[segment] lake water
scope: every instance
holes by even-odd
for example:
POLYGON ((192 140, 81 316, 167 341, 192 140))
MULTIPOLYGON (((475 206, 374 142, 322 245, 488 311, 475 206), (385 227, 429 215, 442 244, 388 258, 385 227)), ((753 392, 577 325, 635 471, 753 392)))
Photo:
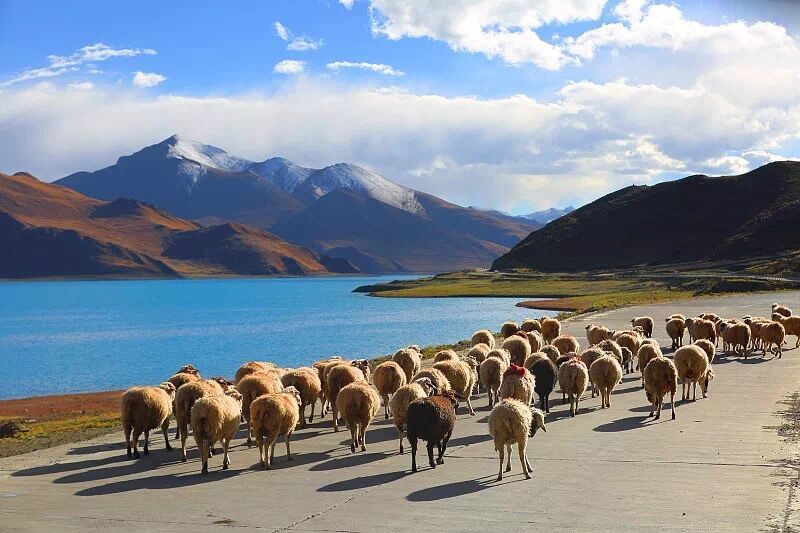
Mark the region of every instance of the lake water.
POLYGON ((496 330, 504 320, 544 314, 514 307, 519 298, 390 299, 369 297, 352 291, 356 286, 399 278, 395 276, 384 278, 368 277, 190 280, 0 282, 0 398, 124 388, 136 384, 157 384, 187 362, 196 365, 204 376, 231 375, 246 360, 270 360, 281 366, 299 366, 336 353, 351 358, 371 358, 411 344, 428 345, 457 341, 483 326, 496 330))

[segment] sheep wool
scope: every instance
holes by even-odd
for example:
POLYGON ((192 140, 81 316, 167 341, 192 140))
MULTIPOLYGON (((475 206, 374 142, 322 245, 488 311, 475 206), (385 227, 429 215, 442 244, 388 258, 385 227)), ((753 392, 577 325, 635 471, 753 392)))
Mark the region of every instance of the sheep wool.
POLYGON ((121 416, 128 457, 141 458, 138 449, 138 442, 140 435, 144 432, 144 454, 149 455, 149 434, 151 430, 160 427, 163 433, 167 450, 172 450, 167 433, 175 392, 173 383, 165 382, 156 387, 134 387, 127 390, 123 395, 121 401, 121 416))
POLYGON ((692 401, 696 401, 696 389, 699 381, 703 398, 706 398, 706 391, 709 379, 713 374, 710 373, 710 367, 706 353, 700 346, 694 345, 689 345, 679 348, 674 355, 674 365, 676 369, 678 377, 682 384, 682 400, 688 400, 689 387, 692 388, 693 397, 692 401))
POLYGON ((533 354, 526 362, 526 367, 534 377, 534 391, 539 396, 540 404, 540 408, 545 412, 549 413, 549 396, 553 391, 557 377, 558 369, 556 365, 549 358, 543 354, 533 354))
POLYGON ((372 419, 380 409, 381 399, 377 391, 367 383, 362 381, 357 381, 343 387, 339 393, 336 401, 337 409, 342 415, 351 434, 351 442, 350 446, 351 452, 355 453, 356 447, 360 445, 361 451, 366 451, 366 433, 372 419))
POLYGON ((390 397, 401 387, 405 385, 407 381, 405 373, 401 367, 396 363, 392 361, 387 361, 377 366, 373 374, 373 382, 380 396, 384 406, 385 414, 385 419, 388 419, 390 413, 389 409, 390 397))
POLYGON ((551 318, 546 318, 541 321, 542 335, 545 342, 549 344, 556 338, 560 335, 561 328, 561 324, 557 319, 551 318))
POLYGON ((230 444, 234 437, 238 428, 241 415, 241 394, 234 390, 229 394, 205 396, 196 401, 191 410, 191 422, 193 434, 202 462, 202 474, 207 474, 209 453, 215 442, 221 442, 223 449, 223 470, 228 470, 230 463, 228 452, 230 444))
POLYGON ((526 405, 530 405, 532 401, 535 385, 535 378, 527 368, 512 363, 510 367, 504 372, 498 393, 501 399, 508 398, 513 398, 522 402, 526 405))
POLYGON ((482 329, 477 331, 472 335, 471 340, 471 346, 474 346, 480 343, 486 344, 490 349, 494 349, 495 345, 495 337, 488 329, 482 329))
POLYGON ((282 391, 284 387, 280 379, 275 373, 257 373, 244 376, 237 385, 238 390, 242 396, 242 415, 247 424, 247 430, 248 434, 246 444, 252 447, 252 428, 250 410, 252 402, 258 397, 265 394, 274 394, 282 391))
POLYGON ((654 419, 659 420, 663 404, 664 397, 668 392, 670 395, 670 405, 672 413, 672 419, 676 419, 674 398, 677 388, 677 371, 672 361, 663 357, 656 357, 648 362, 643 373, 644 387, 648 401, 651 402, 651 410, 649 416, 653 416, 654 412, 657 408, 657 413, 654 419))
POLYGON ((328 372, 328 383, 329 399, 332 405, 333 427, 337 433, 339 429, 338 424, 339 414, 337 404, 337 398, 341 389, 350 384, 359 381, 367 382, 367 378, 362 370, 358 367, 351 364, 336 365, 328 372))
POLYGON ((581 361, 573 358, 561 365, 558 371, 558 379, 559 385, 563 392, 569 397, 570 403, 570 412, 573 417, 578 413, 580 399, 587 387, 589 380, 588 371, 585 364, 581 361))
POLYGON ((412 456, 412 473, 417 471, 416 457, 417 447, 419 438, 426 441, 430 467, 435 469, 437 465, 444 464, 444 454, 455 425, 456 416, 455 411, 458 405, 454 390, 446 390, 425 398, 417 399, 409 404, 406 417, 407 437, 411 446, 412 456), (439 454, 435 463, 433 457, 433 446, 438 446, 439 454))
POLYGON ((188 436, 188 428, 191 423, 191 410, 196 401, 205 396, 222 395, 224 391, 217 381, 210 380, 202 380, 188 383, 180 387, 175 394, 174 403, 174 413, 176 421, 177 429, 181 442, 181 461, 187 462, 186 447, 186 443, 188 436))
POLYGON ((433 368, 442 372, 450 384, 450 388, 466 400, 468 411, 472 417, 475 413, 471 403, 471 394, 474 383, 474 374, 468 363, 463 361, 458 360, 456 361, 444 361, 434 364, 433 368))
POLYGON ((622 369, 618 361, 615 357, 608 355, 603 355, 595 360, 589 368, 589 376, 594 388, 598 388, 601 398, 601 408, 610 407, 610 396, 617 384, 621 382, 622 378, 622 369))
POLYGON ((505 339, 501 347, 508 352, 510 356, 510 363, 522 366, 525 360, 531 353, 531 346, 526 336, 525 338, 515 335, 513 335, 505 339))
POLYGON ((573 336, 565 335, 560 336, 552 340, 552 345, 556 347, 561 355, 574 352, 574 353, 578 353, 580 350, 580 346, 578 340, 573 336))
POLYGON ((399 388, 392 397, 390 401, 391 412, 393 417, 394 424, 398 432, 400 450, 400 454, 404 454, 403 443, 407 409, 410 403, 415 400, 429 396, 429 391, 433 391, 433 386, 428 378, 421 378, 420 381, 410 383, 399 388))
POLYGON ((444 361, 456 361, 460 359, 457 354, 454 350, 450 349, 446 349, 440 351, 435 354, 434 359, 434 363, 444 361))
POLYGON ((512 398, 507 398, 500 401, 493 409, 489 417, 489 432, 494 441, 495 450, 499 452, 500 464, 497 480, 502 481, 503 472, 504 454, 507 458, 505 472, 511 472, 511 465, 512 445, 517 444, 522 471, 526 479, 530 479, 532 470, 526 451, 529 437, 535 434, 538 429, 546 430, 543 413, 536 409, 532 409, 526 404, 512 398))
POLYGON ((527 333, 530 332, 541 332, 541 323, 536 319, 527 318, 523 320, 520 326, 520 330, 521 330, 527 333))
POLYGON ((421 368, 421 356, 418 351, 409 348, 405 348, 397 351, 391 359, 402 368, 406 376, 406 381, 410 382, 412 378, 421 368))
POLYGON ((301 427, 306 427, 305 411, 307 406, 311 406, 311 412, 307 422, 312 423, 316 404, 320 396, 322 388, 318 373, 313 368, 305 367, 301 368, 288 372, 281 377, 282 386, 286 387, 293 386, 299 393, 301 398, 300 415, 300 421, 301 427))
POLYGON ((288 387, 279 393, 262 395, 255 399, 251 406, 251 415, 253 423, 253 434, 259 449, 259 459, 264 469, 270 469, 274 459, 275 444, 279 436, 285 435, 287 461, 293 460, 290 450, 290 440, 299 420, 299 407, 301 400, 299 392, 293 387, 288 387))

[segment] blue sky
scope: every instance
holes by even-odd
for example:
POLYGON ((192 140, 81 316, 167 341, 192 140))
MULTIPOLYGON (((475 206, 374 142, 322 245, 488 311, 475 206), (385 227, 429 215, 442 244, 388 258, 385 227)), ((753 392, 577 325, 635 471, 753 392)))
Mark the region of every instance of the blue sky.
POLYGON ((462 203, 521 213, 541 208, 584 203, 626 184, 656 182, 698 172, 721 174, 742 172, 771 160, 799 156, 800 88, 800 15, 788 0, 679 2, 637 0, 445 1, 432 8, 419 0, 293 1, 253 2, 56 2, 0 0, 0 157, 5 171, 28 170, 47 180, 113 163, 116 158, 177 132, 255 160, 280 155, 313 167, 345 160, 365 165, 399 182, 462 203), (281 38, 276 21, 286 30, 281 38))

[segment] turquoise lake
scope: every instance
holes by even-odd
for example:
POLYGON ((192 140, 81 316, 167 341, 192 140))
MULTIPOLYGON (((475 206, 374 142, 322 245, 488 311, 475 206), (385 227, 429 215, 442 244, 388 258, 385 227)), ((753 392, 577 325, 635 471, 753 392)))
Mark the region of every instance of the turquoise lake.
POLYGON ((399 278, 395 276, 383 278, 369 277, 110 281, 0 282, 0 398, 117 389, 137 384, 155 384, 167 378, 181 365, 192 362, 205 376, 222 375, 231 377, 241 363, 253 359, 274 361, 277 365, 296 367, 333 354, 368 358, 392 352, 409 344, 430 345, 464 339, 483 326, 497 331, 503 320, 551 314, 514 307, 519 298, 479 298, 405 299, 375 298, 351 291, 358 286, 399 278))

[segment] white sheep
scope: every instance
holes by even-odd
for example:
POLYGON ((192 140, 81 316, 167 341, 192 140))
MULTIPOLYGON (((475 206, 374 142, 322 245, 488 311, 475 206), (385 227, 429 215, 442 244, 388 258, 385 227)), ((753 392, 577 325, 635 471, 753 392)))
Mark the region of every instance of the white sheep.
POLYGON ((241 415, 241 394, 234 389, 225 394, 204 396, 195 402, 191 410, 191 424, 194 438, 199 451, 202 463, 202 474, 208 474, 208 458, 213 445, 217 442, 221 442, 223 449, 223 470, 228 470, 230 463, 228 452, 230 444, 234 437, 238 428, 241 415))
POLYGON ((285 388, 282 392, 274 394, 266 394, 258 397, 251 403, 251 417, 253 425, 253 434, 259 449, 259 459, 264 469, 270 469, 274 459, 275 444, 279 435, 285 435, 287 461, 293 460, 290 450, 290 440, 299 420, 299 407, 302 401, 298 390, 291 386, 285 388))
POLYGON ((373 382, 382 400, 385 411, 385 419, 389 419, 389 408, 390 398, 398 389, 406 384, 406 377, 402 368, 396 363, 392 361, 387 361, 377 366, 373 373, 373 382))
POLYGON ((535 378, 527 368, 513 364, 504 373, 500 386, 498 390, 498 394, 501 399, 508 398, 514 398, 529 406, 532 403, 535 386, 535 378))
POLYGON ((362 381, 356 381, 340 389, 336 402, 337 408, 342 415, 351 434, 351 452, 355 453, 356 448, 360 443, 361 451, 366 451, 366 441, 365 436, 371 421, 380 409, 381 398, 377 391, 367 383, 362 381))
POLYGON ((487 329, 482 329, 477 331, 472 335, 471 340, 471 346, 474 346, 480 343, 486 344, 490 349, 494 349, 495 345, 495 338, 493 334, 487 329))
POLYGON ((598 389, 601 397, 601 408, 610 407, 610 396, 617 384, 621 382, 622 378, 622 368, 615 356, 603 355, 595 360, 589 368, 589 376, 594 388, 598 389))
POLYGON ((156 387, 134 387, 127 390, 123 395, 121 401, 121 417, 126 442, 128 458, 141 458, 138 449, 138 442, 140 435, 144 432, 144 454, 149 455, 149 435, 150 431, 160 427, 164 437, 167 450, 172 450, 167 433, 175 392, 175 386, 169 382, 164 382, 156 387))
POLYGON ((651 410, 648 416, 652 416, 657 407, 657 413, 654 420, 659 420, 663 404, 664 395, 670 393, 670 402, 673 420, 676 418, 674 397, 677 389, 677 371, 672 361, 663 357, 656 357, 648 362, 644 370, 643 375, 645 392, 649 402, 651 402, 651 410))
POLYGON ((570 412, 573 417, 578 413, 580 399, 587 387, 589 380, 588 371, 585 364, 578 359, 573 358, 560 365, 558 372, 558 379, 559 385, 563 392, 569 397, 570 405, 570 412))
POLYGON ((532 468, 527 457, 526 450, 529 437, 534 435, 540 427, 545 433, 544 414, 536 408, 531 408, 522 402, 511 398, 507 398, 500 401, 493 409, 489 417, 489 433, 493 437, 495 450, 499 452, 500 464, 497 480, 501 482, 503 474, 504 451, 507 450, 507 464, 505 469, 506 473, 511 471, 511 461, 512 445, 517 443, 522 471, 526 479, 531 479, 532 468))

